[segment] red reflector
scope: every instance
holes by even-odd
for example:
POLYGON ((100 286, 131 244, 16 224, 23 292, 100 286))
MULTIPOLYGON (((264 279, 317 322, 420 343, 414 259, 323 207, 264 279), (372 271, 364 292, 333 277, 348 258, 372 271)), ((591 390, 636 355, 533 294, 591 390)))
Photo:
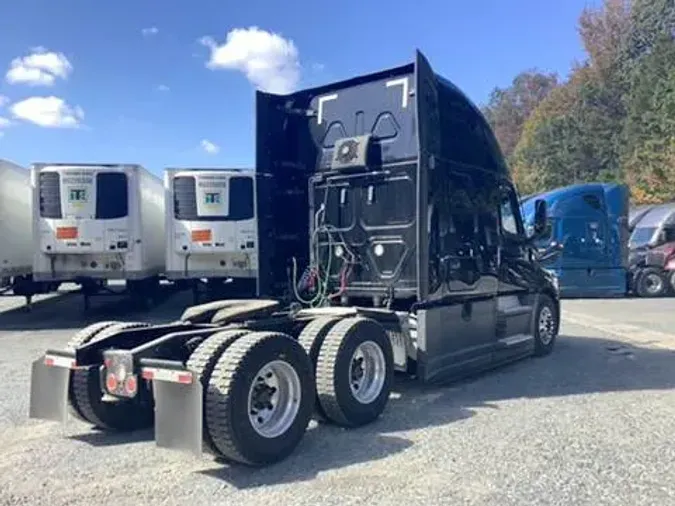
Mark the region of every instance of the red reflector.
POLYGON ((114 374, 110 373, 109 373, 106 378, 106 387, 109 392, 113 392, 117 389, 118 383, 118 381, 114 374))
POLYGON ((192 374, 188 373, 178 374, 178 382, 184 384, 188 384, 192 383, 192 374))
POLYGON ((49 358, 45 358, 44 362, 46 366, 50 366, 50 367, 54 365, 54 361, 53 359, 48 357, 49 358))
POLYGON ((154 374, 153 371, 147 370, 143 370, 142 373, 142 378, 146 380, 151 380, 154 378, 154 374))
POLYGON ((57 227, 56 234, 57 239, 67 240, 78 239, 78 227, 57 227))

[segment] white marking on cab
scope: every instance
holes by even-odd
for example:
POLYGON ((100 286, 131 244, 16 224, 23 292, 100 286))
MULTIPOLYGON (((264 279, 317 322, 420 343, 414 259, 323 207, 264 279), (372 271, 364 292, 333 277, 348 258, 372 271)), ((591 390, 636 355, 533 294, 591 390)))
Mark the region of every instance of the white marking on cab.
POLYGON ((386 82, 386 87, 388 88, 396 86, 402 86, 402 108, 406 108, 408 103, 409 89, 409 81, 407 76, 402 78, 395 79, 386 82))
POLYGON ((323 119, 324 103, 330 101, 337 100, 339 94, 332 94, 327 96, 319 97, 318 101, 317 123, 320 124, 322 123, 323 119))

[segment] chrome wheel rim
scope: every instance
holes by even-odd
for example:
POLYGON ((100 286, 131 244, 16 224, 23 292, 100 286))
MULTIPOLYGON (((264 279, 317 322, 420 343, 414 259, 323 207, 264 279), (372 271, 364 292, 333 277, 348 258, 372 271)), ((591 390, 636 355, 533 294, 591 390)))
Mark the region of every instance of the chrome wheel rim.
POLYGON ((663 288, 663 281, 661 277, 656 274, 650 273, 645 277, 646 285, 646 289, 648 293, 653 294, 659 293, 663 288))
POLYGON ((552 340, 554 336, 555 323, 552 310, 548 306, 544 306, 541 310, 539 314, 538 329, 540 341, 545 345, 548 345, 552 340))
POLYGON ((386 372, 386 363, 383 351, 379 345, 372 341, 365 341, 358 346, 352 356, 350 362, 350 368, 349 372, 350 386, 353 397, 361 404, 368 404, 374 401, 380 394, 384 385, 386 372))
POLYGON ((249 420, 254 430, 261 436, 267 438, 274 438, 286 432, 292 425, 299 411, 302 392, 300 379, 296 371, 289 363, 282 360, 275 360, 262 367, 255 376, 248 395, 248 406, 249 420))

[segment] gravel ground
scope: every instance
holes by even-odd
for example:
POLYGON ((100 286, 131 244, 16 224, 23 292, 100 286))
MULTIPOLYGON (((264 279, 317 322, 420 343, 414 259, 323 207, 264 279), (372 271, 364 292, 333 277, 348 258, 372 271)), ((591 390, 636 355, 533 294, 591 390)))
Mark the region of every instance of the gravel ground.
MULTIPOLYGON (((401 379, 382 419, 370 426, 349 431, 323 426, 312 426, 295 454, 281 464, 260 470, 224 466, 211 461, 155 448, 151 431, 121 436, 99 434, 73 419, 65 428, 53 423, 27 420, 30 363, 46 348, 62 346, 75 329, 97 319, 116 317, 134 308, 107 302, 84 320, 79 299, 71 294, 36 304, 31 314, 11 309, 0 315, 0 458, 0 505, 130 505, 134 504, 255 505, 259 504, 300 505, 398 504, 543 505, 675 505, 675 366, 675 299, 565 301, 561 338, 553 355, 540 359, 529 359, 468 381, 441 388, 425 388, 401 379)), ((188 298, 178 295, 150 313, 127 314, 126 319, 166 320, 176 318, 188 298)))

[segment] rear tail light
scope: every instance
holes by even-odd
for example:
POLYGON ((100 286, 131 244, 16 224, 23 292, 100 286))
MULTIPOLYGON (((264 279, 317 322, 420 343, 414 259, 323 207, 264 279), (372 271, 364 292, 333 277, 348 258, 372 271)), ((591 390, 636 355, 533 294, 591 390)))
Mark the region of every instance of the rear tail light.
POLYGON ((128 376, 124 382, 124 389, 126 394, 132 396, 136 394, 138 385, 137 380, 135 375, 131 375, 133 376, 128 376))
POLYGON ((112 393, 116 391, 118 386, 118 380, 116 376, 112 373, 108 373, 106 377, 106 389, 110 392, 112 393))

